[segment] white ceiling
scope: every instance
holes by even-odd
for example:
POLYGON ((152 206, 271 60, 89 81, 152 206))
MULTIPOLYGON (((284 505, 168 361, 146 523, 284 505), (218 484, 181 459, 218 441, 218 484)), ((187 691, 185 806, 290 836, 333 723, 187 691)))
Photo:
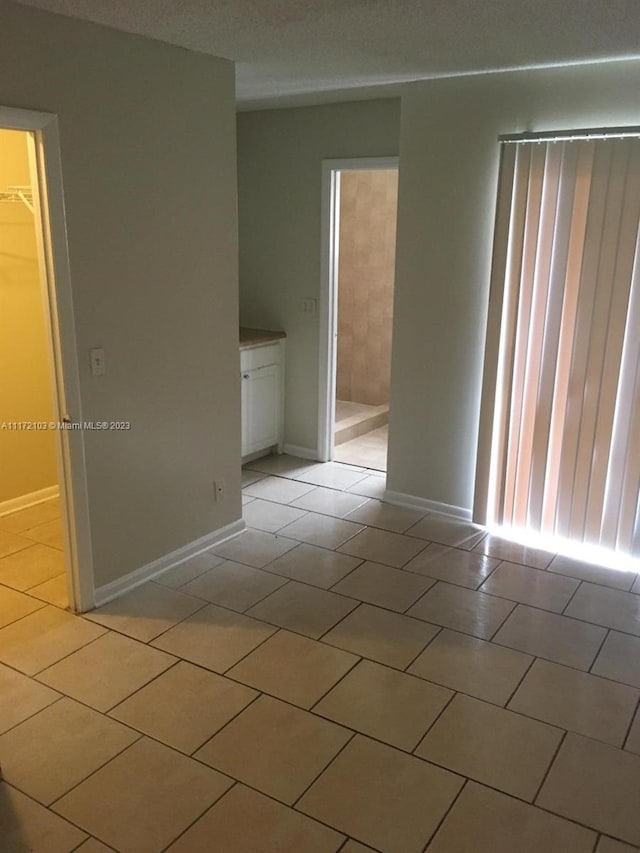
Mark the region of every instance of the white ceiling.
POLYGON ((640 57, 640 0, 20 0, 29 5, 136 33, 236 61, 238 105, 247 108, 340 100, 346 98, 336 90, 350 89, 349 98, 373 94, 369 87, 438 76, 619 58, 640 57))

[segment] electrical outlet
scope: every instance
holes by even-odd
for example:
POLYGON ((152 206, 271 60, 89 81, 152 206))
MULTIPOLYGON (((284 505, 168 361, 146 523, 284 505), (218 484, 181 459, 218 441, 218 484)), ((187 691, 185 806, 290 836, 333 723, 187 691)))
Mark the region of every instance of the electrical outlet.
POLYGON ((99 376, 104 375, 106 371, 105 360, 105 353, 103 348, 92 348, 90 351, 90 364, 91 374, 94 376, 99 376))
POLYGON ((317 300, 314 298, 301 298, 302 313, 309 317, 312 317, 316 315, 317 307, 317 300))

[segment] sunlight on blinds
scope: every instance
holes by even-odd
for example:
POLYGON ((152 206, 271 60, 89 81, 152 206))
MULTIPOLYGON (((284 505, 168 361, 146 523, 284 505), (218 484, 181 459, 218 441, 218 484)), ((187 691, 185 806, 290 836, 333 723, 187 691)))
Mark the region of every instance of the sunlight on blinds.
POLYGON ((476 520, 572 541, 640 558, 640 522, 638 504, 640 477, 640 138, 577 140, 503 145, 499 188, 476 485, 476 520))

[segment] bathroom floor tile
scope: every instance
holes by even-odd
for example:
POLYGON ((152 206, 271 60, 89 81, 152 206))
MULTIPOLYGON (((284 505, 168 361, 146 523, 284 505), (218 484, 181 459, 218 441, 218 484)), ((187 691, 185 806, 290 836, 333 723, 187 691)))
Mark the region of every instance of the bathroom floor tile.
POLYGON ((561 613, 580 583, 575 579, 513 563, 502 562, 479 590, 546 610, 561 613))
POLYGON ((499 559, 521 564, 538 569, 546 569, 555 555, 553 553, 529 547, 489 534, 473 549, 477 552, 485 554, 499 559))
POLYGON ((13 589, 6 587, 0 586, 0 628, 10 624, 35 611, 42 608, 44 603, 13 589))
POLYGON ((634 753, 640 755, 640 708, 636 713, 632 724, 629 731, 628 737, 625 744, 625 749, 634 753))
POLYGON ((259 472, 265 474, 294 478, 297 474, 307 470, 315 464, 313 460, 305 459, 288 454, 271 454, 251 461, 246 464, 243 469, 244 472, 259 472))
POLYGON ((68 586, 66 574, 61 574, 34 587, 29 590, 29 595, 51 604, 62 609, 66 609, 69 605, 68 586))
POLYGON ((343 490, 353 486, 366 477, 368 473, 364 470, 351 465, 344 465, 334 462, 327 463, 316 465, 298 474, 295 479, 319 486, 323 486, 343 490))
POLYGON ((18 590, 27 590, 65 572, 66 568, 65 557, 63 552, 47 545, 30 543, 29 547, 19 550, 12 554, 0 559, 0 583, 4 584, 18 590))
POLYGON ((372 499, 348 514, 347 519, 370 526, 397 533, 403 533, 425 515, 424 511, 411 508, 398 506, 372 499))
POLYGON ((366 497, 322 487, 316 487, 301 497, 292 502, 291 506, 306 510, 341 518, 367 502, 366 497))
POLYGON ((633 573, 608 568, 577 560, 561 555, 556 555, 548 566, 548 571, 599 584, 606 586, 628 591, 631 589, 635 577, 633 573))
POLYGON ((453 692, 390 668, 368 661, 362 661, 350 672, 314 707, 314 712, 364 734, 404 750, 411 751, 453 696, 453 692))
POLYGON ((487 535, 485 530, 474 524, 437 513, 429 513, 422 520, 417 522, 409 531, 409 535, 441 544, 470 550, 487 535))
POLYGON ((498 597, 452 585, 439 581, 408 611, 408 615, 423 619, 449 628, 476 636, 482 639, 488 639, 495 633, 515 607, 514 603, 498 597))
POLYGON ((264 621, 317 639, 332 627, 357 606, 357 602, 341 595, 294 581, 290 581, 248 611, 248 615, 264 621))
POLYGON ((60 698, 60 694, 5 666, 0 663, 0 695, 2 699, 0 706, 0 734, 1 734, 48 706, 60 698))
POLYGON ((332 586, 352 571, 361 561, 356 558, 327 549, 303 543, 272 562, 268 567, 268 571, 295 580, 326 589, 332 586))
POLYGON ((196 555, 179 564, 173 568, 162 574, 153 578, 153 582, 172 588, 177 589, 217 565, 223 562, 223 558, 216 555, 211 551, 207 551, 196 555))
POLYGON ((425 622, 379 608, 362 604, 327 634, 323 637, 322 641, 384 664, 403 669, 419 654, 438 632, 439 628, 425 622))
POLYGON ((277 476, 267 476, 243 488, 244 493, 252 497, 287 504, 307 493, 313 489, 313 484, 298 482, 297 481, 277 476))
POLYGON ((542 853, 591 853, 596 837, 593 832, 521 801, 470 781, 459 797, 429 846, 427 853, 542 853))
POLYGON ((215 547, 215 553, 227 559, 257 568, 262 568, 275 559, 296 546, 297 542, 282 536, 255 530, 247 530, 241 534, 215 547))
POLYGON ((393 748, 357 734, 296 805, 299 810, 384 853, 420 853, 461 788, 463 781, 460 777, 393 748))
POLYGON ((640 688, 640 638, 610 630, 591 670, 595 674, 640 688))
POLYGON ((48 500, 0 517, 0 530, 12 533, 17 534, 43 523, 59 519, 60 517, 60 510, 58 501, 54 500, 48 500))
POLYGON ((640 636, 640 596, 631 593, 583 582, 567 609, 566 614, 586 621, 640 636))
POLYGON ((181 587, 181 591, 191 595, 233 610, 243 612, 286 583, 285 578, 280 578, 261 570, 228 560, 226 560, 181 587))
POLYGON ((33 675, 75 651, 105 633, 107 629, 87 621, 81 617, 72 615, 52 606, 47 605, 0 630, 0 661, 29 675, 33 675))
POLYGON ((148 642, 204 606, 203 601, 173 589, 149 582, 118 598, 86 614, 86 618, 94 622, 143 642, 148 642))
POLYGON ((403 567, 411 559, 425 547, 425 543, 421 540, 409 536, 371 528, 366 528, 339 548, 340 551, 357 557, 397 568, 403 567))
POLYGON ((281 532, 285 535, 302 542, 330 549, 336 548, 364 529, 361 525, 345 520, 321 515, 317 513, 309 512, 306 516, 288 525, 281 532))
POLYGON ((172 628, 151 644, 156 647, 201 666, 222 673, 258 646, 276 630, 274 627, 215 605, 208 605, 172 628))
POLYGON ((83 844, 74 851, 74 853, 116 853, 112 848, 105 845, 101 842, 94 838, 89 837, 83 844))
POLYGON ((54 805, 56 811, 122 853, 155 853, 162 850, 189 826, 232 785, 231 780, 196 761, 154 741, 143 737, 87 779, 54 805))
POLYGON ((243 468, 241 474, 241 488, 243 489, 252 484, 264 478, 267 475, 252 470, 243 468))
POLYGON ((595 853, 638 853, 638 848, 634 847, 604 836, 602 836, 595 853))
POLYGON ((431 544, 403 567, 405 570, 473 589, 477 589, 500 563, 497 559, 492 558, 465 550, 435 543, 431 544))
POLYGON ((427 578, 385 565, 368 561, 358 567, 345 578, 333 587, 334 591, 368 603, 403 613, 435 583, 435 579, 427 578))
POLYGON ((243 517, 248 527, 274 533, 286 525, 304 516, 306 511, 286 505, 257 498, 243 508, 243 517))
POLYGON ((129 745, 139 737, 136 732, 70 699, 63 698, 28 719, 0 737, 0 750, 3 779, 45 805, 51 803, 129 745))
POLYGON ((41 523, 22 532, 22 535, 30 539, 61 550, 65 547, 62 523, 61 518, 51 520, 41 523))
POLYGON ((252 704, 202 747, 195 755, 198 759, 268 795, 291 805, 318 776, 353 735, 350 731, 308 712, 267 696, 262 696, 252 704))
POLYGON ((379 474, 370 474, 357 482, 346 490, 348 493, 379 499, 383 499, 386 488, 386 476, 379 474))
POLYGON ((419 756, 497 789, 529 801, 533 800, 558 747, 562 736, 562 730, 458 693, 429 731, 414 753, 419 756))
POLYGON ((144 644, 115 633, 109 632, 40 673, 37 680, 58 691, 100 711, 106 711, 167 669, 175 663, 174 657, 144 644))
POLYGON ((537 800, 538 805, 549 810, 631 844, 640 845, 640 812, 637 807, 637 793, 640 788, 640 756, 636 755, 579 735, 568 733, 547 777, 537 800))
POLYGON ((27 538, 21 535, 6 531, 0 528, 0 559, 33 545, 33 540, 27 538))
POLYGON ((590 674, 541 660, 536 660, 508 705, 510 709, 571 731, 621 747, 640 697, 640 691, 590 674))
POLYGON ((85 833, 19 791, 4 782, 0 782, 0 827, 2 827, 2 837, 0 841, 0 850, 4 853, 22 853, 28 851, 32 853, 69 853, 78 849, 78 845, 86 837, 85 833))
POLYGON ((303 708, 309 708, 314 704, 357 663, 358 658, 351 654, 296 634, 280 630, 228 672, 229 677, 303 708))
POLYGON ((565 665, 588 670, 599 650, 606 633, 605 629, 573 619, 526 606, 519 605, 512 613, 493 639, 494 642, 506 646, 565 665))
POLYGON ((179 663, 139 690, 112 710, 110 716, 182 752, 192 753, 258 696, 256 691, 184 661, 179 663))
POLYGON ((408 672, 455 690, 498 705, 505 705, 533 660, 531 656, 484 641, 475 637, 443 629, 411 666, 408 672))
POLYGON ((241 784, 237 784, 211 808, 168 849, 168 853, 200 853, 210 849, 211 839, 215 839, 221 853, 283 853, 288 850, 297 853, 334 853, 349 849, 341 847, 344 837, 333 830, 241 784))

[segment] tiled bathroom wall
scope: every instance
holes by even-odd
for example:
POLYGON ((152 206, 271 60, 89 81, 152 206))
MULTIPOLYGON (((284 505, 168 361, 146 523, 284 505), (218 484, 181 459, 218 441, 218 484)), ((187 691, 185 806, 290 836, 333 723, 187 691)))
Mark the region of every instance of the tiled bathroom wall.
POLYGON ((388 402, 389 392, 395 249, 398 174, 395 170, 343 171, 341 176, 338 297, 337 399, 378 406, 388 402))

